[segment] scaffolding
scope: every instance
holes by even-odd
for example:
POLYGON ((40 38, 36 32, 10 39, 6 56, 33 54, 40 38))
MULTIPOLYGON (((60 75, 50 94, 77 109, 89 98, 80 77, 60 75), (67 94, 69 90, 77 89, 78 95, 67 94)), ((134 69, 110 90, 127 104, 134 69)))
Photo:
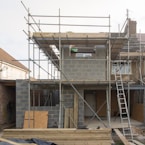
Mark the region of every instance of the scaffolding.
MULTIPOLYGON (((35 86, 40 84, 45 85, 52 86, 52 90, 59 89, 59 120, 58 127, 61 128, 63 127, 63 110, 65 106, 62 94, 64 84, 65 85, 70 85, 73 90, 79 97, 88 107, 92 112, 97 119, 106 127, 111 128, 111 91, 115 83, 115 81, 111 79, 112 72, 112 68, 111 64, 115 61, 114 60, 119 62, 124 59, 130 66, 130 60, 138 57, 137 52, 130 53, 130 44, 129 23, 130 19, 129 19, 128 15, 122 28, 120 32, 116 33, 111 33, 110 16, 103 17, 103 16, 95 17, 97 16, 62 16, 59 9, 58 15, 32 15, 29 9, 22 3, 27 13, 27 18, 25 17, 26 22, 28 25, 28 32, 24 31, 28 38, 28 66, 29 70, 33 70, 31 74, 29 73, 29 103, 28 110, 31 110, 31 98, 35 93, 35 86), (96 58, 95 62, 100 61, 104 62, 106 65, 106 71, 105 79, 97 81, 96 79, 80 80, 72 80, 64 71, 64 62, 74 60, 70 58, 64 58, 64 53, 63 53, 66 49, 69 50, 69 55, 75 54, 77 50, 80 51, 78 55, 83 55, 84 52, 86 56, 82 56, 81 60, 79 57, 73 61, 82 61, 82 63, 86 61, 86 57, 88 62, 95 61, 88 56, 99 48, 97 47, 105 47, 106 51, 106 58, 96 58), (93 110, 89 103, 87 102, 78 90, 76 86, 77 84, 84 85, 106 85, 106 102, 101 105, 101 108, 106 103, 107 116, 108 124, 106 125, 99 116, 97 112, 93 110), (84 32, 85 29, 89 30, 93 28, 91 31, 95 32, 100 29, 103 33, 92 33, 84 32), (100 21, 107 24, 106 25, 98 24, 86 24, 86 22, 91 21, 92 23, 100 21), (74 33, 69 29, 78 30, 82 29, 83 33, 81 32, 74 33), (123 47, 127 43, 127 52, 121 52, 123 47), (75 20, 78 20, 84 23, 80 24, 71 23, 75 20), (32 75, 35 81, 30 80, 32 75), (56 23, 50 23, 47 21, 53 21, 56 23), (51 31, 53 30, 58 30, 55 32, 51 31), (128 29, 123 32, 121 32, 125 29, 128 29), (74 29, 77 27, 78 29, 74 29), (94 49, 94 45, 96 46, 94 49)), ((142 60, 144 57, 144 53, 141 48, 142 48, 142 44, 140 44, 140 49, 139 54, 140 70, 140 79, 143 85, 142 75, 141 74, 142 60)), ((130 79, 130 75, 128 75, 127 85, 126 87, 128 91, 128 109, 130 113, 130 86, 131 82, 130 79)), ((52 98, 52 94, 48 91, 45 100, 44 104, 47 104, 48 99, 52 98)), ((32 104, 35 106, 35 99, 33 98, 32 104)), ((41 90, 37 95, 40 99, 41 90)), ((39 105, 41 104, 39 101, 39 105)))

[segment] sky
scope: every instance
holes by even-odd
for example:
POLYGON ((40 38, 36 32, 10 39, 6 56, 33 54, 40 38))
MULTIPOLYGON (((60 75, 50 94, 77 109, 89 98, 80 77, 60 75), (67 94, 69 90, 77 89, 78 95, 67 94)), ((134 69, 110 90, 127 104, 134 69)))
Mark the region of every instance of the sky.
MULTIPOLYGON (((62 15, 79 16, 110 16, 111 24, 111 31, 118 31, 119 26, 121 27, 125 21, 127 17, 127 8, 128 10, 128 16, 133 20, 137 21, 137 32, 139 33, 140 32, 145 33, 145 17, 144 8, 145 8, 144 4, 145 4, 144 0, 22 0, 22 1, 28 9, 29 8, 31 14, 48 15, 58 15, 59 13, 59 8, 60 10, 60 14, 62 15)), ((22 4, 21 5, 21 0, 0 0, 1 4, 0 5, 0 48, 4 49, 6 51, 16 59, 21 61, 20 62, 23 63, 27 68, 27 61, 22 61, 23 60, 27 60, 28 58, 28 47, 27 36, 23 31, 24 29, 27 33, 27 25, 25 20, 24 17, 27 17, 27 14, 22 4)), ((68 28, 67 27, 66 31, 71 31, 74 29, 68 28)), ((89 23, 88 19, 85 23, 89 23)), ((51 28, 51 31, 53 31, 53 28, 51 28)), ((45 30, 50 30, 49 28, 45 30)), ((56 30, 54 27, 54 31, 56 30)))

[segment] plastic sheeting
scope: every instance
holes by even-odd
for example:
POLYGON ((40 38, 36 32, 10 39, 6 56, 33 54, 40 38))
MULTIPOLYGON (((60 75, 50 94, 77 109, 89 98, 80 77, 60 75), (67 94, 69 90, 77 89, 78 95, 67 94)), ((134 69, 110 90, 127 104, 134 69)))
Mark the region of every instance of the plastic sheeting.
MULTIPOLYGON (((34 138, 31 139, 24 140, 20 139, 10 139, 10 140, 15 142, 18 143, 34 143, 38 145, 58 145, 52 142, 49 142, 38 139, 34 138)), ((4 142, 0 142, 0 145, 12 145, 10 143, 4 142)))

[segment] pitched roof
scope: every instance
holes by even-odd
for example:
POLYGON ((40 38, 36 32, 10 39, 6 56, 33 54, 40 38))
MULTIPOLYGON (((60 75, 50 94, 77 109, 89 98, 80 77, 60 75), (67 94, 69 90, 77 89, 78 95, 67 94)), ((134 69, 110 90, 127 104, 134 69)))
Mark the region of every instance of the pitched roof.
POLYGON ((26 67, 22 64, 9 54, 1 48, 0 49, 0 61, 2 61, 10 64, 16 66, 20 68, 28 71, 28 68, 26 67))

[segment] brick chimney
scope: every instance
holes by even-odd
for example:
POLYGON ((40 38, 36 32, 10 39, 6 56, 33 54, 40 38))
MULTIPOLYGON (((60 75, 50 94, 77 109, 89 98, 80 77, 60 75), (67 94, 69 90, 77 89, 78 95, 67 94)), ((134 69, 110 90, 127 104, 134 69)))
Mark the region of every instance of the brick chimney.
POLYGON ((129 24, 129 36, 136 36, 136 28, 137 22, 136 21, 132 21, 130 18, 129 20, 125 27, 125 31, 124 31, 127 35, 128 31, 128 22, 129 24))

